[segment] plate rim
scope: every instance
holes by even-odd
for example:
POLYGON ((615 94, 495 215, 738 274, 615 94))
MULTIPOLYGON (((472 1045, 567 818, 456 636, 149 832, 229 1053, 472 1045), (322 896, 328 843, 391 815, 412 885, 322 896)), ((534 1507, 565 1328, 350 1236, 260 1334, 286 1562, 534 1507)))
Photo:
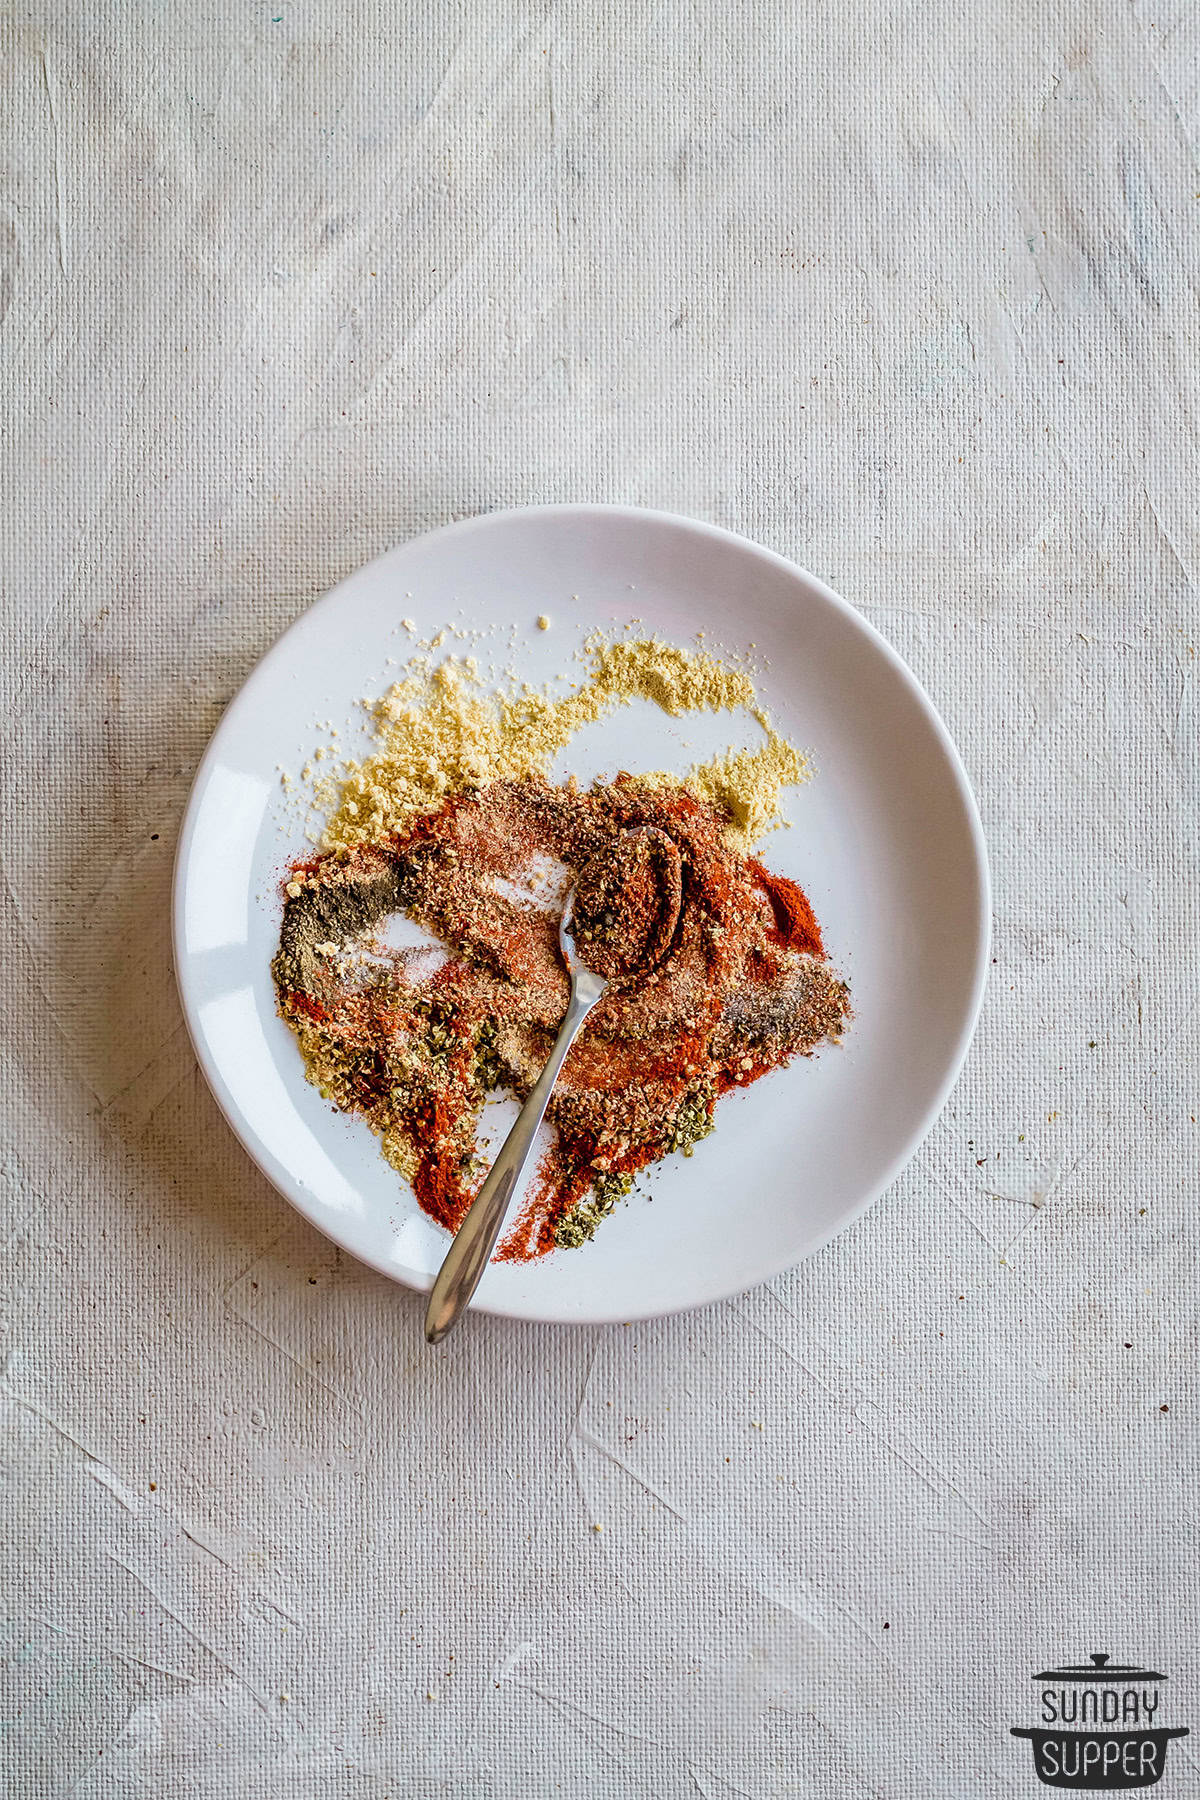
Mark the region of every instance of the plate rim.
MULTIPOLYGON (((496 508, 430 528, 393 545, 353 569, 303 609, 258 658, 226 706, 197 765, 182 815, 172 870, 171 933, 175 983, 188 1036, 199 1069, 228 1127, 247 1156, 276 1192, 322 1236, 338 1243, 304 1206, 303 1193, 284 1187, 240 1129, 237 1098, 198 1034, 195 999, 188 986, 189 959, 184 946, 185 901, 193 836, 227 723, 250 699, 267 670, 320 611, 336 606, 345 587, 376 566, 432 540, 466 536, 504 521, 576 516, 665 525, 730 545, 811 586, 828 606, 868 637, 922 712, 945 759, 968 830, 976 890, 974 965, 968 1001, 942 1079, 920 1118, 881 1177, 839 1221, 816 1238, 797 1263, 776 1261, 747 1287, 740 1282, 664 1310, 647 1304, 627 1311, 556 1311, 552 1305, 532 1308, 480 1298, 472 1302, 472 1312, 548 1324, 589 1326, 673 1316, 722 1302, 761 1286, 817 1254, 858 1220, 883 1196, 919 1151, 942 1112, 961 1075, 975 1035, 987 986, 992 936, 992 888, 989 858, 979 807, 960 752, 931 696, 901 655, 871 620, 823 579, 789 557, 728 528, 685 514, 621 503, 561 502, 496 508)), ((415 1285, 381 1260, 340 1243, 338 1247, 412 1293, 427 1293, 433 1282, 415 1285)))

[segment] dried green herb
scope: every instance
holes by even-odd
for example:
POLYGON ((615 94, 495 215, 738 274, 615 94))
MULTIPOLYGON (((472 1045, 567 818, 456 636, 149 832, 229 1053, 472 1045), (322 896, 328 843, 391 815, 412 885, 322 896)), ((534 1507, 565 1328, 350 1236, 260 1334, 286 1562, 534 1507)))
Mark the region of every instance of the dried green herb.
POLYGON ((577 1248, 591 1240, 603 1219, 611 1213, 620 1199, 627 1197, 634 1185, 633 1176, 629 1174, 598 1174, 591 1191, 558 1221, 554 1235, 556 1246, 563 1248, 577 1248))

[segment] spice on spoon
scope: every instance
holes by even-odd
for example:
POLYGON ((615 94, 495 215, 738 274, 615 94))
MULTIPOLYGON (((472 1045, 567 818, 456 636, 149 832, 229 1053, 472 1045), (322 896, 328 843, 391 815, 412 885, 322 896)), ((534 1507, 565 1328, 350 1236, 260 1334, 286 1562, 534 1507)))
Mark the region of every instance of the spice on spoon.
POLYGON ((615 984, 624 985, 653 971, 665 958, 678 924, 682 898, 682 861, 676 844, 661 829, 644 825, 621 834, 609 849, 585 865, 576 882, 571 934, 582 963, 615 984))

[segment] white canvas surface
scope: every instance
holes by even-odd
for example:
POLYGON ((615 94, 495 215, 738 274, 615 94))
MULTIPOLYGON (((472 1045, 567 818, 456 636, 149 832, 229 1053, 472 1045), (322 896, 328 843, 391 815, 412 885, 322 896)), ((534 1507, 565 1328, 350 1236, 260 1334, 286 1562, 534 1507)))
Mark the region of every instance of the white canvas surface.
MULTIPOLYGON (((1197 817, 1197 228, 1200 186, 1196 10, 1178 0, 1011 5, 425 4, 54 5, 6 7, 0 68, 0 286, 4 1063, 0 1787, 23 1800, 397 1800, 431 1796, 948 1800, 1039 1791, 1016 1725, 1036 1722, 1034 1671, 1101 1651, 1166 1672, 1172 1723, 1200 1728, 1196 1525, 1197 817), (493 506, 574 499, 641 503, 715 520, 797 559, 863 609, 914 666, 950 725, 980 796, 995 880, 994 978, 967 1073, 917 1161, 868 1216, 805 1266, 734 1302, 653 1324, 571 1331, 476 1318, 437 1356, 420 1341, 421 1301, 338 1255, 255 1175, 197 1075, 174 993, 167 935, 171 856, 190 777, 222 708, 266 645, 335 579, 413 532, 493 506)), ((1196 1782, 1196 1737, 1173 1744, 1163 1800, 1196 1782)))

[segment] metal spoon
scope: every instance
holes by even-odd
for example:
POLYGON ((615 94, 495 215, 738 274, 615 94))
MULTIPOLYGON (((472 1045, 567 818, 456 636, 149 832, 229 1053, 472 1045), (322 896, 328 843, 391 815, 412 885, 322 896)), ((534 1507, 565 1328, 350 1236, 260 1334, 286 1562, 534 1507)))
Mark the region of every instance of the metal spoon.
POLYGON ((608 987, 607 980, 586 967, 579 959, 569 932, 575 896, 574 886, 567 897, 559 928, 559 945, 571 982, 568 1006, 551 1054, 502 1146, 481 1189, 458 1230, 433 1285, 425 1320, 425 1335, 430 1344, 439 1341, 453 1327, 474 1294, 499 1235, 511 1201, 518 1190, 559 1073, 580 1027, 608 987))

